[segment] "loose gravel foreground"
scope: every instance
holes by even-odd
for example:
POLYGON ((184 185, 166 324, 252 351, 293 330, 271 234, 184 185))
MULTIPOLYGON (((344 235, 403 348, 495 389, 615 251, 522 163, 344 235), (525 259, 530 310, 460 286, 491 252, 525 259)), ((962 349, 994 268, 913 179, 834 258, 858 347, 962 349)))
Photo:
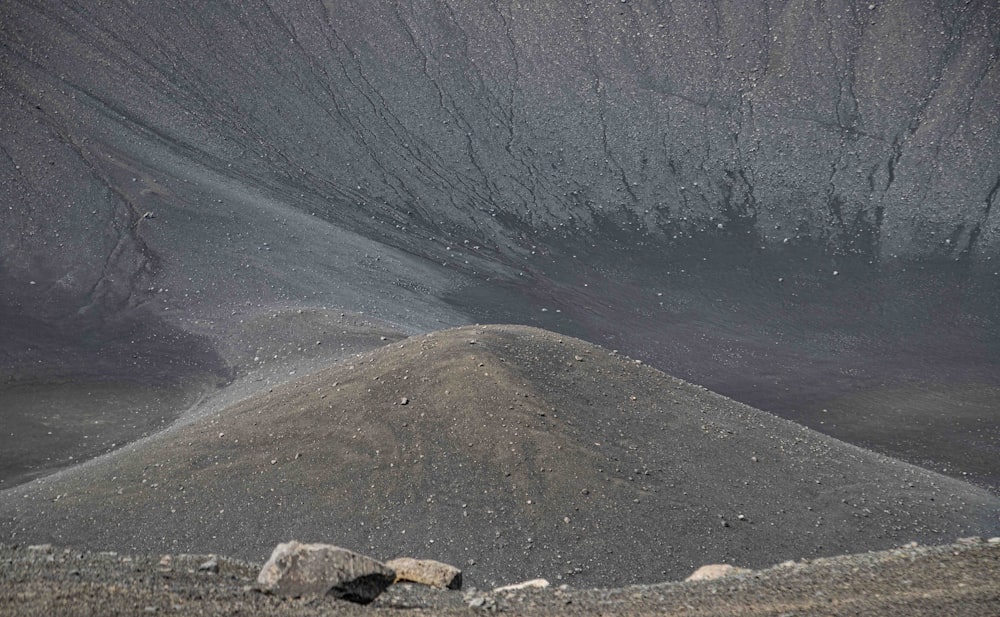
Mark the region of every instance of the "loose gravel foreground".
POLYGON ((327 598, 284 599, 256 592, 254 584, 259 565, 206 555, 140 556, 87 552, 41 546, 28 547, 0 546, 0 615, 288 615, 376 615, 405 614, 466 615, 495 612, 511 615, 573 615, 824 616, 869 615, 894 616, 1000 616, 1000 540, 967 539, 951 545, 932 547, 911 546, 895 550, 785 563, 765 570, 697 583, 674 582, 610 589, 575 589, 564 586, 513 592, 439 591, 412 585, 394 585, 371 605, 361 606, 327 598))

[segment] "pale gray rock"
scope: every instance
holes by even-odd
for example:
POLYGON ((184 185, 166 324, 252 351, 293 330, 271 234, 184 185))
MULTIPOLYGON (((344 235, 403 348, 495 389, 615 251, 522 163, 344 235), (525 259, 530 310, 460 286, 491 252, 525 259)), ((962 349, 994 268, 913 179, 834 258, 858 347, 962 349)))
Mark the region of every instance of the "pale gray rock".
POLYGON ((396 575, 395 583, 405 582, 416 583, 442 589, 450 589, 457 590, 462 588, 462 571, 455 567, 439 561, 402 557, 385 562, 385 566, 395 571, 396 575))
POLYGON ((313 595, 326 595, 362 604, 371 602, 395 581, 395 572, 379 561, 343 548, 325 544, 308 544, 292 541, 277 546, 261 570, 257 580, 257 588, 263 592, 288 597, 297 597, 313 595))

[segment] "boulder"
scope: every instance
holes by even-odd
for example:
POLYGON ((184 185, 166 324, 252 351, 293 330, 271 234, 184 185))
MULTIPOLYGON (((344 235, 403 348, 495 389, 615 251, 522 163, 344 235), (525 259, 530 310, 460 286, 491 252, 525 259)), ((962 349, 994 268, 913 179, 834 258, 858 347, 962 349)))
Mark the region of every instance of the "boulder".
POLYGON ((448 589, 457 590, 462 588, 462 571, 453 566, 433 560, 426 560, 403 557, 387 561, 385 565, 396 572, 395 583, 406 582, 421 584, 441 589, 448 589))
POLYGON ((312 595, 327 595, 357 603, 366 604, 372 601, 395 580, 395 572, 380 562, 346 549, 326 544, 305 544, 294 541, 277 545, 267 562, 260 571, 257 582, 258 590, 286 597, 296 597, 312 595))
POLYGON ((751 570, 737 567, 727 564, 709 564, 701 567, 685 579, 685 582, 711 580, 733 575, 743 574, 751 572, 751 570))

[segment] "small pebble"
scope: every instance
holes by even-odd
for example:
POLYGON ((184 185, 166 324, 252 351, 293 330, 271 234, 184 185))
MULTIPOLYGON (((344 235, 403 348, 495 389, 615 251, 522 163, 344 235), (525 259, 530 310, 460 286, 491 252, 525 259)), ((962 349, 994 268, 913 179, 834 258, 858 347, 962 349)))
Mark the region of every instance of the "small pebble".
POLYGON ((213 557, 199 565, 198 571, 207 573, 216 574, 219 572, 219 565, 217 560, 213 557))

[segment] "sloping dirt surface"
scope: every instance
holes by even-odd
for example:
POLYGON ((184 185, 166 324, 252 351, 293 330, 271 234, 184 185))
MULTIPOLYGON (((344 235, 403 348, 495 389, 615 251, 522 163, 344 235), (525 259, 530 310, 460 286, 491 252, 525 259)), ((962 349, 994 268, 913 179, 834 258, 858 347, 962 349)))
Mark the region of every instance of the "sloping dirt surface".
POLYGON ((1000 536, 1000 499, 971 485, 850 446, 669 376, 603 348, 541 330, 518 326, 463 327, 414 337, 361 354, 81 466, 0 494, 0 532, 5 541, 136 552, 214 552, 252 560, 264 559, 276 543, 293 539, 334 543, 384 559, 405 555, 442 560, 464 568, 467 584, 488 587, 539 576, 577 586, 617 586, 682 578, 703 563, 728 562, 756 569, 783 561, 900 546, 912 540, 931 545, 971 535, 1000 536))

